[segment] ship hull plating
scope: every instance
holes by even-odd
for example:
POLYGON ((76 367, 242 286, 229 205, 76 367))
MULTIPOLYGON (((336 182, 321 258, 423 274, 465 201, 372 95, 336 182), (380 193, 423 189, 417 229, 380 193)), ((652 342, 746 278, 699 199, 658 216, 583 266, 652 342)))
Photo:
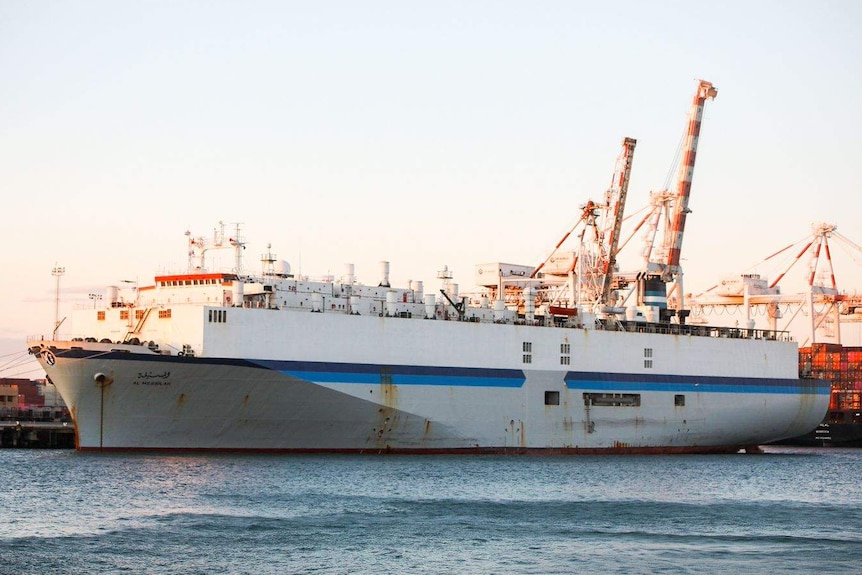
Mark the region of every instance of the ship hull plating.
POLYGON ((82 450, 196 450, 285 452, 498 453, 698 453, 731 452, 807 432, 818 424, 828 404, 829 386, 824 382, 789 378, 617 373, 613 371, 589 371, 466 367, 451 365, 420 365, 162 356, 140 347, 76 342, 44 342, 33 350, 69 406, 76 424, 77 447, 82 450))

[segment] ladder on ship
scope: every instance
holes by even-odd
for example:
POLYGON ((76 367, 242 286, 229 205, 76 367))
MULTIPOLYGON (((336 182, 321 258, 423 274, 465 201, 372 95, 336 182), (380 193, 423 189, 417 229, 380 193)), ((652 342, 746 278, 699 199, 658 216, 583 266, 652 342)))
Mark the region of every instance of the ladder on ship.
POLYGON ((128 331, 123 341, 127 342, 135 335, 140 333, 147 319, 153 308, 147 307, 149 308, 144 309, 133 330, 128 331))

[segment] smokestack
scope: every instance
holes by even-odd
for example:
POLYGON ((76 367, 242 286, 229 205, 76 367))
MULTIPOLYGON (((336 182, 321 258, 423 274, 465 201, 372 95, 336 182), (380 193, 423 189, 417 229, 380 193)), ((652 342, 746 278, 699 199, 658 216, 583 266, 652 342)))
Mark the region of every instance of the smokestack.
POLYGON ((381 273, 381 281, 378 287, 390 287, 389 276, 389 261, 380 261, 381 273))

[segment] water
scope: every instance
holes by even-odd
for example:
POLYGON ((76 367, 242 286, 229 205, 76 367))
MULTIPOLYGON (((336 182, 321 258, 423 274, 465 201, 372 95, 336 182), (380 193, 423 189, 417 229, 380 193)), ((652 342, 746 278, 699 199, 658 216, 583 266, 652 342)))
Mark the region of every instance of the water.
POLYGON ((862 450, 773 448, 763 455, 699 456, 492 457, 159 455, 153 454, 82 454, 67 450, 0 450, 0 574, 99 573, 207 574, 212 573, 426 574, 449 573, 547 574, 558 573, 854 573, 862 569, 862 450))

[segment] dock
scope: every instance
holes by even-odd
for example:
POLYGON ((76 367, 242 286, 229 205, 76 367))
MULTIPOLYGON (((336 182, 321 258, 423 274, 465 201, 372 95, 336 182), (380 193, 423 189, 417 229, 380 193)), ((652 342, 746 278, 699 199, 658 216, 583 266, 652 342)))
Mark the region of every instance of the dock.
POLYGON ((0 419, 0 448, 42 448, 46 449, 69 448, 75 448, 75 435, 74 424, 70 421, 41 421, 33 419, 0 419))

